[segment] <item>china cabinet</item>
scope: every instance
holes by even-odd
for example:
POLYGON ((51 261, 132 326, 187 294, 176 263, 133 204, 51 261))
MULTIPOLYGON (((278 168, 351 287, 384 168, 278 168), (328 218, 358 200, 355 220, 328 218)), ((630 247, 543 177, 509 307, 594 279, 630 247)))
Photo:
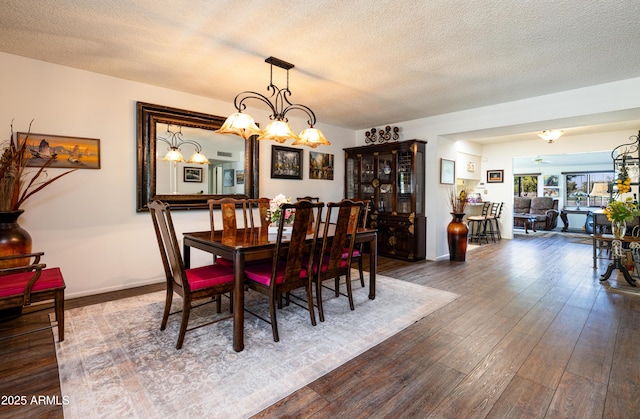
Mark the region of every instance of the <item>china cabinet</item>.
POLYGON ((345 198, 350 199, 371 200, 368 225, 378 229, 378 254, 385 256, 412 261, 424 259, 426 254, 426 245, 425 188, 425 154, 426 142, 418 140, 407 141, 370 145, 345 149, 345 198))

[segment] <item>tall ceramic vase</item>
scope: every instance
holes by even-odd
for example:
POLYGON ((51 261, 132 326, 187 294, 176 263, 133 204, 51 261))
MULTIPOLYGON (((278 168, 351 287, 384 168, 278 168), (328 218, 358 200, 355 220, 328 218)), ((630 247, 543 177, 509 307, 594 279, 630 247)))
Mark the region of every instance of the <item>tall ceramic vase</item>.
POLYGON ((467 248, 468 231, 468 227, 463 221, 464 213, 450 213, 453 217, 452 221, 448 224, 447 231, 450 259, 452 261, 465 261, 467 248))
MULTIPOLYGON (((24 210, 16 210, 18 211, 0 212, 0 256, 7 256, 11 255, 31 253, 32 249, 32 239, 29 233, 18 224, 18 219, 24 210)), ((28 259, 19 259, 8 262, 0 262, 0 268, 4 268, 23 265, 28 262, 28 259)))

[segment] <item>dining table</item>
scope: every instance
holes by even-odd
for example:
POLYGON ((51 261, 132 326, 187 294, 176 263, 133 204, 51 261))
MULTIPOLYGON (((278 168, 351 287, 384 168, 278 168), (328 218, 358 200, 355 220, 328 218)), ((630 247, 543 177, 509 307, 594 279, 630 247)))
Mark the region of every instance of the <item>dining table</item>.
MULTIPOLYGON (((246 262, 272 259, 276 244, 276 234, 269 234, 267 225, 253 228, 241 228, 226 230, 204 231, 183 233, 183 255, 185 268, 189 268, 191 261, 191 249, 193 248, 232 260, 234 269, 233 318, 233 349, 237 352, 244 350, 244 268, 246 262)), ((375 299, 375 291, 377 260, 377 229, 360 227, 356 231, 355 243, 369 243, 369 299, 375 299)), ((335 230, 330 223, 328 235, 332 235, 335 230)), ((321 225, 319 235, 322 236, 324 229, 321 225)), ((308 240, 312 240, 313 236, 309 233, 308 240)))

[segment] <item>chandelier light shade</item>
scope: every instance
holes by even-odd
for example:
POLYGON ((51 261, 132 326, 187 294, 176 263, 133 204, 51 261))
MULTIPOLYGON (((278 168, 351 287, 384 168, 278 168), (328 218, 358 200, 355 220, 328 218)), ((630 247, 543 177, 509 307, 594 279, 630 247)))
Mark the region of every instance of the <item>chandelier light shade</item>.
POLYGON ((272 140, 282 144, 291 139, 297 145, 304 145, 315 148, 320 145, 332 145, 319 130, 314 128, 316 117, 313 111, 305 105, 291 103, 289 99, 291 92, 289 88, 289 71, 294 65, 274 57, 269 57, 264 61, 270 64, 270 83, 266 90, 272 92, 269 97, 259 93, 251 91, 242 92, 235 97, 234 104, 237 112, 229 116, 221 128, 215 132, 222 134, 235 134, 247 139, 254 135, 258 135, 258 140, 272 140), (245 100, 256 99, 266 104, 271 111, 270 122, 263 131, 256 125, 253 118, 243 112, 246 108, 245 100), (288 112, 295 109, 306 114, 309 128, 302 131, 300 135, 296 135, 289 125, 286 116, 288 112), (282 89, 273 84, 273 65, 287 71, 287 83, 286 88, 282 89))
POLYGON ((546 131, 542 131, 542 133, 538 134, 543 140, 547 141, 547 143, 554 143, 558 138, 564 134, 564 131, 560 130, 544 130, 546 131))
POLYGON ((293 145, 301 145, 308 146, 312 148, 315 148, 321 145, 330 145, 331 143, 326 139, 321 131, 317 129, 313 128, 308 128, 303 130, 297 140, 293 142, 293 145))
POLYGON ((178 162, 183 162, 185 161, 180 148, 184 144, 189 144, 195 147, 195 152, 187 162, 187 163, 202 164, 208 164, 210 163, 206 156, 202 152, 202 147, 196 141, 190 140, 184 140, 182 137, 181 126, 178 131, 171 131, 171 126, 167 124, 167 137, 157 137, 157 140, 165 143, 169 145, 169 148, 167 153, 163 159, 163 161, 178 162))

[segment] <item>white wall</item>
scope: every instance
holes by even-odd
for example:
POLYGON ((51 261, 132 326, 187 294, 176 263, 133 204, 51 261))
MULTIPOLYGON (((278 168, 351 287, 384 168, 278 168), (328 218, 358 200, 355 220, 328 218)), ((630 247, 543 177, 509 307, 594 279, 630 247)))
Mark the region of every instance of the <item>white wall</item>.
MULTIPOLYGON (((2 96, 0 103, 0 140, 9 140, 11 120, 15 131, 27 131, 29 123, 33 118, 32 132, 94 138, 100 138, 101 170, 79 170, 56 182, 38 193, 24 204, 20 223, 33 237, 34 251, 44 251, 46 264, 62 267, 67 285, 67 296, 71 297, 131 287, 163 280, 164 276, 150 217, 147 213, 136 213, 136 102, 140 101, 225 116, 234 111, 232 100, 223 102, 7 54, 0 52, 0 89, 2 96)), ((314 150, 335 154, 335 176, 333 181, 308 179, 309 148, 304 147, 303 180, 270 179, 271 142, 260 142, 260 195, 269 197, 282 193, 293 197, 311 194, 320 196, 326 201, 343 199, 344 147, 354 146, 353 131, 327 125, 317 124, 333 145, 314 150)), ((175 212, 174 219, 178 233, 208 229, 208 212, 201 211, 175 212)), ((250 110, 260 124, 268 122, 267 111, 250 110)), ((290 118, 294 129, 301 130, 307 125, 303 119, 290 118)), ((206 254, 194 255, 196 264, 211 260, 206 254)), ((53 176, 61 169, 50 169, 53 176)))

